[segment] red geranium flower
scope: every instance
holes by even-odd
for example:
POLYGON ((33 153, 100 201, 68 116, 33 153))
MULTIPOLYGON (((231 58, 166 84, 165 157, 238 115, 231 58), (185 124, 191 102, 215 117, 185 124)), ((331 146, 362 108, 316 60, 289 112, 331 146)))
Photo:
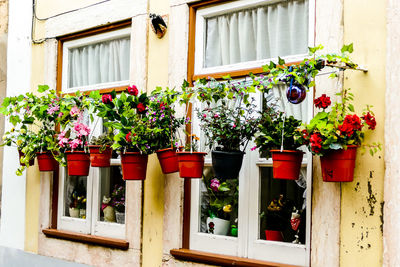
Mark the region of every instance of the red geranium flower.
POLYGON ((330 97, 327 97, 326 94, 322 94, 322 96, 314 100, 314 105, 318 108, 320 108, 325 109, 331 105, 331 102, 330 97))
POLYGON ((374 130, 376 126, 376 121, 374 116, 369 112, 367 114, 361 117, 369 127, 367 128, 373 130, 374 130))
POLYGON ((143 113, 144 112, 146 108, 144 104, 142 103, 138 103, 137 108, 137 109, 139 113, 143 113))
POLYGON ((342 125, 339 125, 338 128, 341 133, 341 134, 346 135, 349 137, 350 137, 355 133, 353 132, 361 130, 362 126, 360 118, 355 114, 353 115, 346 115, 346 116, 342 125))
POLYGON ((127 133, 129 134, 126 134, 125 138, 127 142, 131 142, 131 132, 127 133))
POLYGON ((310 143, 312 151, 318 154, 319 153, 321 152, 322 146, 322 139, 320 134, 319 133, 315 133, 311 135, 310 139, 310 143))
POLYGON ((137 96, 139 92, 136 86, 134 85, 131 86, 127 88, 129 94, 132 95, 137 96))
POLYGON ((108 104, 108 103, 112 102, 112 96, 109 94, 105 94, 103 95, 102 96, 102 101, 104 104, 108 104))

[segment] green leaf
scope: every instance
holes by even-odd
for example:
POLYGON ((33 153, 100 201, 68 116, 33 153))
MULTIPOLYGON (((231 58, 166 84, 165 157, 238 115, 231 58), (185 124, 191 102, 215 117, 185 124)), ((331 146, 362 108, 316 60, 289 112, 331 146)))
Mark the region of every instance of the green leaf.
POLYGON ((278 56, 278 64, 282 66, 285 65, 285 60, 281 58, 278 56))
POLYGON ((341 50, 342 53, 348 52, 351 53, 353 52, 353 43, 352 43, 348 45, 343 45, 342 49, 341 50))
POLYGON ((38 88, 38 92, 41 93, 42 93, 48 90, 49 88, 49 86, 47 85, 39 85, 38 88))

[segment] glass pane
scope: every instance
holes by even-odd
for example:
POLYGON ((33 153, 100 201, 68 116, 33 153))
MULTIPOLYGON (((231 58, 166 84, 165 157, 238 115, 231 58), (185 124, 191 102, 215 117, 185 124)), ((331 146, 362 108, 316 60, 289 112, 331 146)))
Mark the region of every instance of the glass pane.
POLYGON ((260 194, 259 239, 274 241, 288 242, 292 243, 305 244, 306 218, 306 168, 302 168, 299 180, 295 181, 291 180, 273 179, 273 172, 271 167, 261 167, 260 172, 261 177, 260 184, 260 194))
POLYGON ((129 80, 129 69, 130 47, 130 36, 118 39, 106 41, 69 49, 68 56, 69 60, 68 73, 68 88, 120 81, 129 80))
POLYGON ((204 172, 204 176, 200 183, 200 211, 201 213, 199 226, 200 226, 199 231, 205 233, 229 236, 232 236, 236 237, 238 233, 238 220, 237 222, 238 214, 238 179, 233 179, 223 180, 214 178, 212 167, 205 167, 204 172))
POLYGON ((278 3, 239 10, 221 15, 206 18, 205 23, 205 48, 204 67, 211 67, 250 61, 273 58, 279 56, 284 56, 304 54, 308 52, 308 0, 293 0, 291 1, 279 1, 278 3))
MULTIPOLYGON (((66 176, 65 180, 64 193, 64 199, 65 197, 64 206, 64 216, 72 217, 75 218, 86 219, 86 211, 87 189, 87 176, 66 176)), ((64 171, 67 173, 67 170, 64 171)))
POLYGON ((125 182, 122 178, 122 175, 120 166, 112 166, 109 168, 100 168, 100 193, 99 200, 100 204, 99 217, 100 221, 110 222, 114 223, 125 224, 125 182))

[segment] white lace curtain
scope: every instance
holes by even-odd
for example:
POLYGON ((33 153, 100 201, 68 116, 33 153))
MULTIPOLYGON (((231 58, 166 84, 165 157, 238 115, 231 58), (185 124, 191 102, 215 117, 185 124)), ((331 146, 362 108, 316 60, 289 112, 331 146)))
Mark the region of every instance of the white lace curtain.
POLYGON ((307 53, 308 41, 308 0, 290 0, 264 6, 243 10, 206 19, 205 67, 210 67, 264 59, 280 56, 293 55, 307 53))
POLYGON ((118 39, 75 48, 69 50, 69 70, 68 88, 82 86, 119 81, 129 80, 130 39, 129 36, 124 38, 118 39))

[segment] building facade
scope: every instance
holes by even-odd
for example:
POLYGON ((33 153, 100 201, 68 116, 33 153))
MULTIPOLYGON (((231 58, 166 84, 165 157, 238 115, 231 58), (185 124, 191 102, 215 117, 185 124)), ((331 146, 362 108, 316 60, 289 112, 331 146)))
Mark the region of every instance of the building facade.
POLYGON ((295 111, 306 119, 312 116, 312 96, 333 95, 343 88, 352 88, 356 112, 367 104, 372 105, 377 119, 377 130, 366 134, 365 143, 380 142, 384 148, 374 156, 358 151, 354 181, 347 183, 322 183, 319 157, 314 157, 303 164, 306 187, 302 187, 299 205, 304 203, 304 240, 297 244, 289 242, 265 242, 259 212, 268 204, 263 194, 270 164, 247 152, 239 181, 238 233, 228 237, 206 234, 201 208, 202 183, 181 179, 178 173, 162 175, 156 155, 150 155, 146 181, 123 181, 125 189, 125 220, 121 223, 105 223, 105 211, 100 212, 103 196, 111 194, 113 187, 121 182, 118 175, 119 161, 114 159, 113 167, 106 173, 93 169, 87 178, 70 179, 61 171, 40 173, 36 166, 29 167, 22 177, 14 175, 18 160, 15 148, 5 147, 3 151, 1 228, 0 244, 46 256, 97 266, 201 266, 207 263, 216 266, 234 264, 241 266, 284 266, 289 265, 314 266, 398 266, 400 259, 396 252, 400 246, 398 216, 400 188, 396 182, 399 173, 398 158, 400 151, 397 96, 399 92, 397 71, 399 4, 395 1, 349 0, 239 1, 138 0, 72 1, 36 0, 33 7, 31 1, 8 2, 8 24, 0 20, 0 55, 7 53, 7 69, 4 62, 0 66, 0 91, 6 73, 7 90, 1 93, 9 96, 36 90, 38 85, 46 84, 62 93, 72 93, 78 88, 87 90, 121 88, 134 84, 142 91, 150 92, 158 86, 179 88, 183 81, 212 76, 217 78, 229 73, 237 79, 250 71, 259 71, 263 61, 273 58, 275 53, 287 56, 287 61, 300 59, 291 55, 304 54, 304 48, 323 44, 326 52, 338 52, 343 44, 354 43, 353 59, 368 71, 344 71, 335 80, 323 75, 317 77, 314 92, 309 92, 303 111, 295 111), (83 182, 87 201, 84 218, 74 219, 68 216, 69 196, 75 188, 68 185, 83 182), (248 41, 265 34, 262 27, 249 28, 248 23, 262 20, 265 16, 269 20, 277 48, 271 48, 271 54, 262 54, 263 43, 248 41), (227 39, 223 30, 224 20, 227 25, 237 25, 237 31, 231 30, 245 48, 230 44, 228 55, 215 53, 212 41, 224 44, 233 39, 227 39), (102 61, 104 53, 115 53, 121 75, 105 81, 85 73, 82 62, 89 62, 94 73, 111 72, 118 68, 112 61, 102 61), (158 39, 151 29, 150 13, 161 15, 168 26, 164 37, 158 39), (295 37, 289 48, 285 49, 287 42, 278 32, 285 32, 286 26, 295 37), (7 52, 3 51, 3 43, 7 43, 7 52), (92 55, 93 61, 83 61, 92 55), (234 57, 240 52, 243 58, 234 57))

